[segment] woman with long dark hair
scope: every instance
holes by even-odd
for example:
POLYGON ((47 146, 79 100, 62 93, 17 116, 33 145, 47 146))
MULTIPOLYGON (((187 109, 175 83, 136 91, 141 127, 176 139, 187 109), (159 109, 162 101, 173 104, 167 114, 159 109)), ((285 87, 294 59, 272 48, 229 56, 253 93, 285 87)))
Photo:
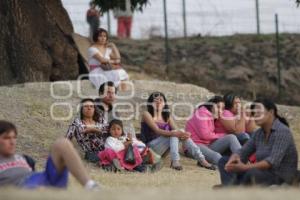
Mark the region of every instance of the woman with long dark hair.
POLYGON ((167 100, 164 94, 160 92, 153 92, 149 97, 147 101, 147 111, 143 112, 142 122, 141 127, 142 125, 141 135, 142 133, 143 142, 153 149, 157 154, 162 155, 166 153, 170 148, 171 160, 171 168, 177 170, 182 170, 182 166, 180 165, 179 144, 180 140, 183 144, 185 149, 191 153, 194 158, 198 161, 198 166, 213 170, 216 168, 214 166, 207 162, 200 149, 190 138, 190 133, 183 131, 178 130, 176 125, 171 115, 167 100))
POLYGON ((93 99, 86 98, 82 100, 80 104, 80 118, 76 117, 70 126, 65 137, 71 140, 74 136, 76 138, 77 142, 81 148, 85 155, 85 159, 92 162, 97 162, 98 158, 97 153, 100 151, 104 150, 104 146, 107 135, 107 126, 101 123, 99 115, 96 110, 95 104, 93 99))
POLYGON ((224 105, 222 96, 215 96, 205 103, 200 106, 194 113, 191 118, 187 121, 185 131, 192 133, 191 138, 199 147, 208 161, 213 163, 213 164, 217 165, 223 154, 229 150, 235 154, 241 147, 240 143, 235 136, 231 134, 225 135, 216 134, 215 131, 214 121, 219 117, 220 110, 222 110, 224 105))
POLYGON ((246 133, 246 127, 248 122, 246 118, 246 115, 244 111, 241 106, 241 101, 240 97, 232 93, 227 93, 229 94, 224 95, 223 99, 224 99, 225 108, 223 112, 220 116, 215 122, 215 132, 220 135, 233 134, 235 135, 242 145, 245 144, 250 137, 248 133, 246 133))
POLYGON ((256 124, 261 127, 254 134, 250 139, 237 154, 233 154, 229 159, 225 157, 222 158, 219 163, 219 168, 221 176, 221 181, 223 185, 250 185, 254 184, 271 185, 281 184, 283 183, 292 184, 296 177, 298 162, 298 154, 292 134, 285 119, 279 115, 276 105, 270 99, 260 99, 255 101, 255 113, 254 115, 256 124), (256 162, 250 164, 247 162, 249 156, 254 153, 256 153, 256 162))

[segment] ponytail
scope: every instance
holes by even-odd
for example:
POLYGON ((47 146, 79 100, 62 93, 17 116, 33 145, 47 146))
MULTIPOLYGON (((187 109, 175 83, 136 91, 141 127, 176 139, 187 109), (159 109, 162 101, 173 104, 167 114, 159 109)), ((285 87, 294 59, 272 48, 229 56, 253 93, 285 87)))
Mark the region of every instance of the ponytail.
POLYGON ((273 110, 274 112, 274 117, 276 118, 282 123, 288 127, 289 127, 289 124, 286 119, 278 114, 278 110, 277 107, 273 101, 269 99, 259 99, 254 102, 256 103, 261 103, 268 111, 273 110))
POLYGON ((287 122, 286 118, 282 117, 277 114, 277 115, 274 116, 280 121, 280 122, 284 124, 288 127, 289 127, 289 123, 287 122))

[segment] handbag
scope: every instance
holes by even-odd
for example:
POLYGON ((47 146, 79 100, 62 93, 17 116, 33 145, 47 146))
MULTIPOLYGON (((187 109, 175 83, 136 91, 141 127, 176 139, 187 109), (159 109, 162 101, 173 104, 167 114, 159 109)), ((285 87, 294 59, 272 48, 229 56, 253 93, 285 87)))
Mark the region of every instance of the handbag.
POLYGON ((101 64, 100 66, 102 70, 107 71, 109 71, 113 69, 114 68, 110 65, 112 64, 101 64))
POLYGON ((126 151, 125 158, 125 162, 129 164, 135 164, 136 162, 134 152, 133 146, 134 145, 130 144, 127 149, 126 151))

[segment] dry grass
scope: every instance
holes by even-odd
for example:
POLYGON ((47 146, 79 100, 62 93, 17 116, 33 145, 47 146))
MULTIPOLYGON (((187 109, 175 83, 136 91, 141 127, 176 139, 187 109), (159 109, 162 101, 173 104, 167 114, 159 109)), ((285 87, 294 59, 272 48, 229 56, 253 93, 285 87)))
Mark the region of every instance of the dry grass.
MULTIPOLYGON (((168 156, 164 161, 164 168, 159 172, 152 174, 143 174, 135 173, 119 174, 107 173, 91 164, 86 165, 93 178, 101 183, 105 187, 101 193, 85 193, 72 177, 68 191, 56 191, 43 189, 36 191, 24 191, 11 188, 0 190, 0 199, 72 199, 93 199, 101 197, 104 199, 151 199, 155 198, 164 199, 194 199, 198 198, 213 199, 283 199, 295 199, 299 194, 299 189, 284 190, 284 188, 278 189, 263 189, 259 188, 245 189, 236 189, 216 191, 212 190, 212 186, 219 183, 219 179, 218 172, 214 172, 197 167, 195 161, 187 158, 182 158, 182 163, 184 167, 184 171, 178 172, 169 169, 170 162, 168 156)), ((24 153, 32 155, 38 162, 38 168, 42 169, 45 160, 48 154, 48 149, 55 139, 64 135, 71 120, 63 121, 56 121, 51 119, 50 114, 50 104, 61 101, 71 103, 74 109, 73 118, 75 115, 75 109, 80 99, 78 93, 75 91, 70 99, 62 100, 55 100, 50 95, 50 83, 35 83, 8 87, 0 87, 0 119, 8 119, 18 125, 19 133, 19 144, 18 151, 24 153)), ((199 93, 201 97, 195 99, 189 98, 183 100, 186 102, 191 102, 195 104, 206 99, 203 96, 210 95, 209 91, 194 86, 155 81, 135 81, 136 92, 134 98, 126 101, 133 102, 144 102, 144 99, 140 96, 144 93, 148 93, 154 90, 160 90, 164 92, 182 93, 187 94, 191 92, 199 93)), ((280 106, 280 111, 289 118, 298 149, 300 149, 300 108, 296 107, 280 106)), ((88 82, 82 81, 84 92, 90 95, 96 95, 96 90, 92 88, 88 82)), ((131 73, 135 79, 148 79, 146 74, 131 73)), ((178 96, 170 97, 170 101, 175 102, 183 101, 178 96)), ((58 93, 65 94, 65 86, 59 89, 58 93)), ((139 119, 133 122, 137 129, 139 125, 139 119)), ((179 121, 178 123, 182 128, 185 121, 179 121)), ((74 87, 77 82, 70 82, 74 87)), ((181 111, 184 115, 184 110, 181 111)))

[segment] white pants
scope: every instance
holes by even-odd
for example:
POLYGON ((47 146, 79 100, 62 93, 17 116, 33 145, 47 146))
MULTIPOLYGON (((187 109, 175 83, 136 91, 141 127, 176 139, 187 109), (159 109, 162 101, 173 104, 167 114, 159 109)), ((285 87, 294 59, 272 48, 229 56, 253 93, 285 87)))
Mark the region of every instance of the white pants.
POLYGON ((124 69, 120 69, 105 71, 102 68, 98 67, 94 69, 89 73, 89 79, 92 83, 97 89, 104 83, 108 81, 110 81, 114 82, 115 86, 118 87, 120 83, 120 81, 128 80, 129 78, 129 77, 127 73, 124 69))

